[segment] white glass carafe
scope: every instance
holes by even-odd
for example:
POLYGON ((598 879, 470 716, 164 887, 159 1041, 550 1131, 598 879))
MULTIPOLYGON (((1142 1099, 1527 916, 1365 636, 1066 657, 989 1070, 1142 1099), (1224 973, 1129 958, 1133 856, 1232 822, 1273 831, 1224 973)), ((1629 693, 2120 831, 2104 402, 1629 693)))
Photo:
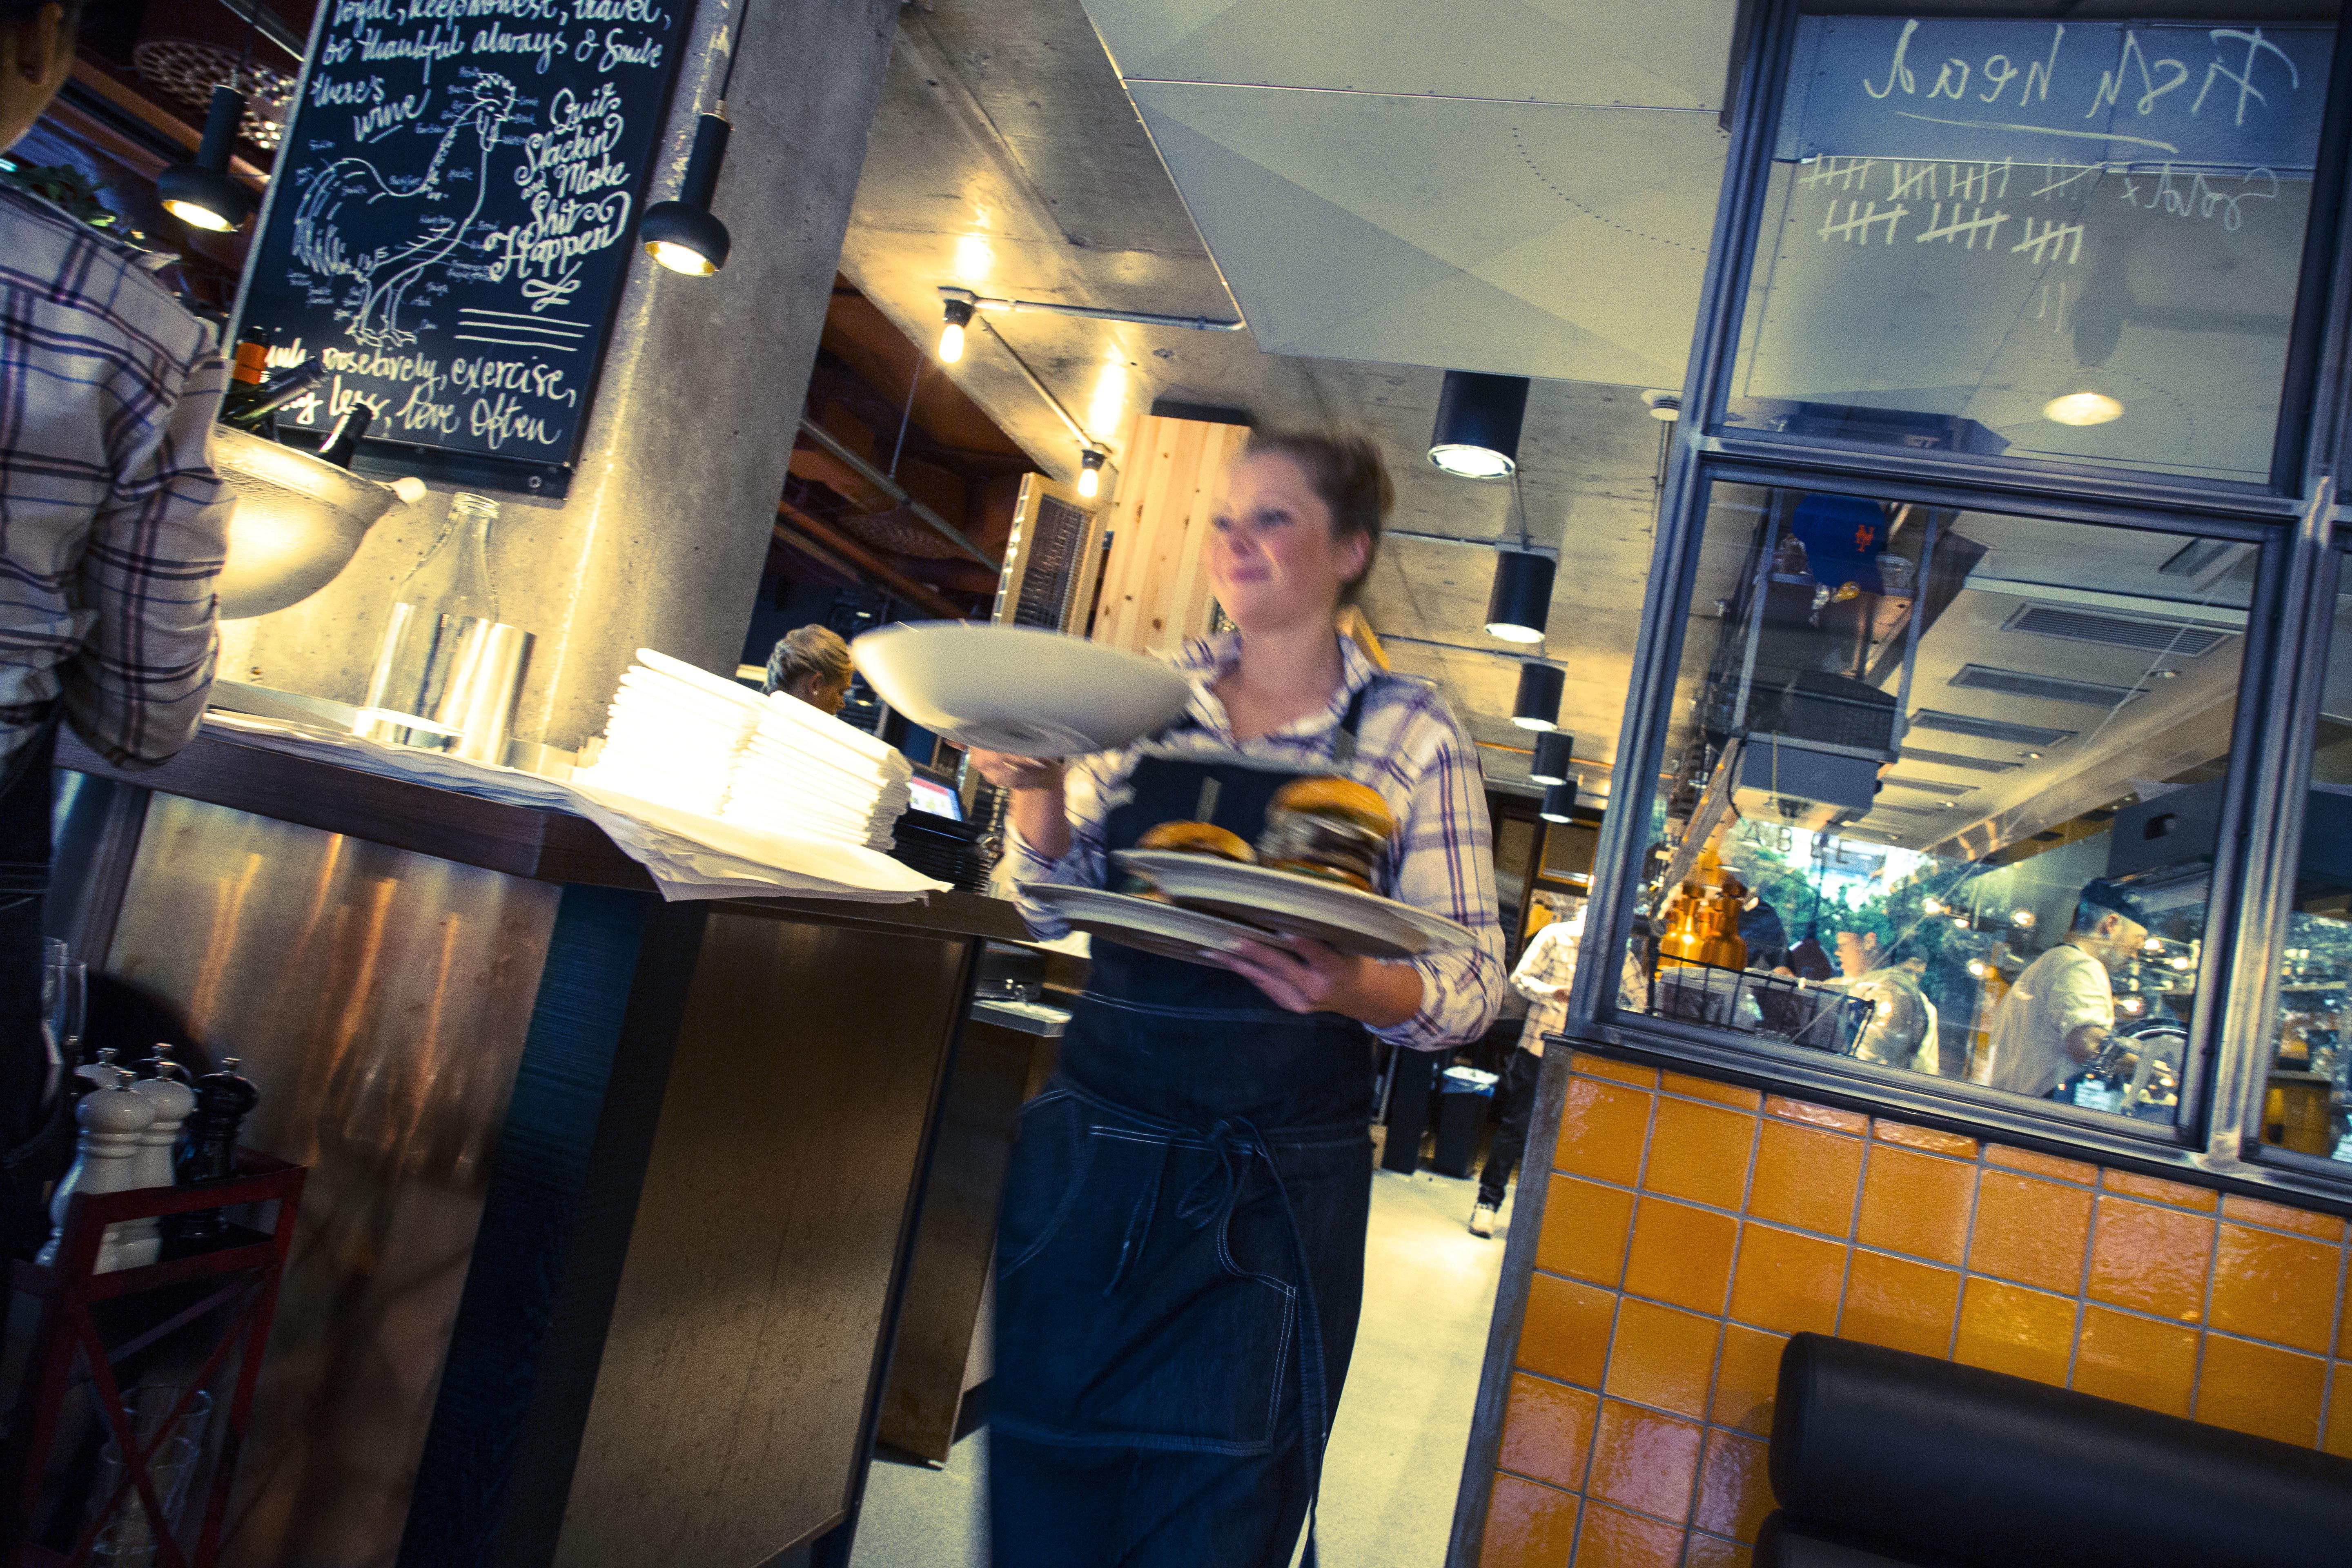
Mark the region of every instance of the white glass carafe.
POLYGON ((377 740, 502 763, 532 639, 531 634, 500 621, 488 566, 489 533, 499 510, 488 497, 461 492, 451 497, 448 526, 432 551, 402 584, 386 626, 355 732, 377 740))

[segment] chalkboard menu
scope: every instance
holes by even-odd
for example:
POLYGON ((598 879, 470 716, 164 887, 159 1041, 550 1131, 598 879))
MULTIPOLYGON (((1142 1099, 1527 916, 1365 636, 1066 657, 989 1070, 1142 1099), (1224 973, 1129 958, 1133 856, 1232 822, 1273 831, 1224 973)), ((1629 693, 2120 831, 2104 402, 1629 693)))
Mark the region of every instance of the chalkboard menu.
POLYGON ((280 424, 321 430, 355 401, 374 408, 370 441, 457 458, 457 471, 503 473, 515 487, 560 493, 583 431, 602 352, 635 244, 634 235, 692 15, 690 0, 330 0, 298 107, 279 156, 268 226, 258 239, 241 320, 274 331, 273 364, 320 355, 331 375, 321 393, 281 415, 280 424))

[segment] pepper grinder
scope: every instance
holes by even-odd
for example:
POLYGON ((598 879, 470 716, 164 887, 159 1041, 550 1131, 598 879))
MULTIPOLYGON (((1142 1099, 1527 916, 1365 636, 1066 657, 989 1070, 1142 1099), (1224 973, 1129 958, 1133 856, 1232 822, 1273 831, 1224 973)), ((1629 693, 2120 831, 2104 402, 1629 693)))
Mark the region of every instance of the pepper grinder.
MULTIPOLYGON (((84 1096, 76 1111, 82 1129, 73 1166, 56 1189, 51 1201, 52 1236, 36 1259, 40 1265, 52 1265, 57 1261, 70 1199, 75 1193, 108 1194, 131 1190, 142 1184, 133 1167, 139 1150, 139 1137, 153 1121, 156 1110, 149 1099, 126 1088, 129 1074, 114 1068, 115 1082, 84 1096)), ((127 1224, 109 1225, 98 1253, 94 1272, 106 1273, 133 1266, 125 1250, 133 1239, 126 1236, 127 1224)), ((110 1067, 111 1050, 100 1054, 110 1067)))
MULTIPOLYGON (((157 1047, 155 1076, 129 1085, 132 1091, 145 1098, 154 1109, 154 1121, 139 1135, 137 1153, 133 1162, 134 1185, 141 1188, 173 1186, 175 1152, 182 1126, 196 1103, 194 1095, 184 1079, 184 1070, 163 1056, 163 1047, 157 1047)), ((152 1216, 123 1223, 127 1237, 125 1250, 131 1266, 154 1261, 160 1257, 162 1238, 161 1222, 152 1216)))
MULTIPOLYGON (((259 1093, 251 1082, 236 1072, 241 1058, 224 1058, 220 1070, 196 1079, 194 1088, 194 1110, 187 1119, 188 1138, 178 1157, 176 1173, 180 1185, 193 1185, 227 1179, 236 1173, 236 1151, 243 1120, 257 1103, 259 1093)), ((190 1212, 179 1217, 173 1230, 178 1238, 197 1242, 217 1238, 226 1231, 226 1220, 219 1209, 190 1212)))

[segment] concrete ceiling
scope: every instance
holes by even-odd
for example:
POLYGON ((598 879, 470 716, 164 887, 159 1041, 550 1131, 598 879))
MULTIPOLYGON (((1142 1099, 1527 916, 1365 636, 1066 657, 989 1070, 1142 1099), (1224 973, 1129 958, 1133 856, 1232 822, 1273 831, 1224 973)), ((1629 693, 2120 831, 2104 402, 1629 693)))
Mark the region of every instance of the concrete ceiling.
MULTIPOLYGON (((1079 0, 940 0, 906 8, 842 261, 843 271, 910 337, 935 338, 943 283, 1010 297, 1166 313, 1234 317, 1236 302, 1151 139, 1079 0)), ((1404 345, 1443 313, 1427 295, 1411 302, 1366 301, 1400 323, 1392 347, 1374 349, 1367 336, 1319 353, 1273 353, 1256 334, 1201 332, 1034 315, 986 316, 951 376, 1052 475, 1075 479, 1076 445, 1011 359, 1017 353, 1092 435, 1119 449, 1137 417, 1159 396, 1244 407, 1265 422, 1355 421, 1382 439, 1399 482, 1399 505, 1364 606, 1401 672, 1434 681, 1474 734, 1493 783, 1525 784, 1527 734, 1508 722, 1517 664, 1481 626, 1495 559, 1491 550, 1413 535, 1498 541, 1517 536, 1510 487, 1449 479, 1423 460, 1442 377, 1404 345)), ((1531 542, 1563 551, 1545 654, 1570 669, 1560 723, 1574 732, 1588 799, 1607 791, 1651 547, 1661 431, 1629 386, 1679 379, 1680 351, 1660 348, 1675 376, 1586 374, 1536 382, 1521 447, 1521 489, 1531 542)), ((1379 59, 1439 58, 1428 27, 1364 31, 1354 5, 1310 6, 1136 5, 1183 26, 1155 59, 1219 58, 1197 18, 1219 11, 1247 37, 1300 27, 1329 46, 1352 34, 1379 59)), ((1512 14, 1486 58, 1454 52, 1429 85, 1451 91, 1518 60, 1529 90, 1569 54, 1566 3, 1477 8, 1512 14), (1518 46, 1547 37, 1550 66, 1518 46)), ((1587 110, 1594 129, 1650 123, 1711 143, 1725 49, 1711 5, 1675 47, 1684 109, 1652 121, 1624 110, 1587 110)), ((1345 243, 1286 262, 1303 281, 1341 286, 1345 243)), ((1246 217, 1271 235, 1289 231, 1300 204, 1286 195, 1246 217)), ((1717 171, 1689 187, 1700 241, 1714 203, 1717 171)), ((1556 258, 1559 298, 1607 286, 1556 258)), ((1670 98, 1654 71, 1627 75, 1643 99, 1670 98)), ((1318 51, 1294 46, 1266 54, 1307 69, 1318 51)), ((1560 315, 1548 330, 1564 343, 1576 322, 1560 315)))

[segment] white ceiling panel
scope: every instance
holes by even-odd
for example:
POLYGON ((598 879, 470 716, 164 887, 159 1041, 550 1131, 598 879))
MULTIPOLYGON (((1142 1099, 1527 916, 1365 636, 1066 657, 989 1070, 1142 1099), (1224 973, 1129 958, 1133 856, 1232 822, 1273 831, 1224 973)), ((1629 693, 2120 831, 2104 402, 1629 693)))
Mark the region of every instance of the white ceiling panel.
POLYGON ((1092 0, 1087 8, 1123 76, 1129 79, 1199 81, 1580 104, 1720 108, 1734 7, 1722 0, 1492 0, 1472 6, 1401 0, 1092 0))

